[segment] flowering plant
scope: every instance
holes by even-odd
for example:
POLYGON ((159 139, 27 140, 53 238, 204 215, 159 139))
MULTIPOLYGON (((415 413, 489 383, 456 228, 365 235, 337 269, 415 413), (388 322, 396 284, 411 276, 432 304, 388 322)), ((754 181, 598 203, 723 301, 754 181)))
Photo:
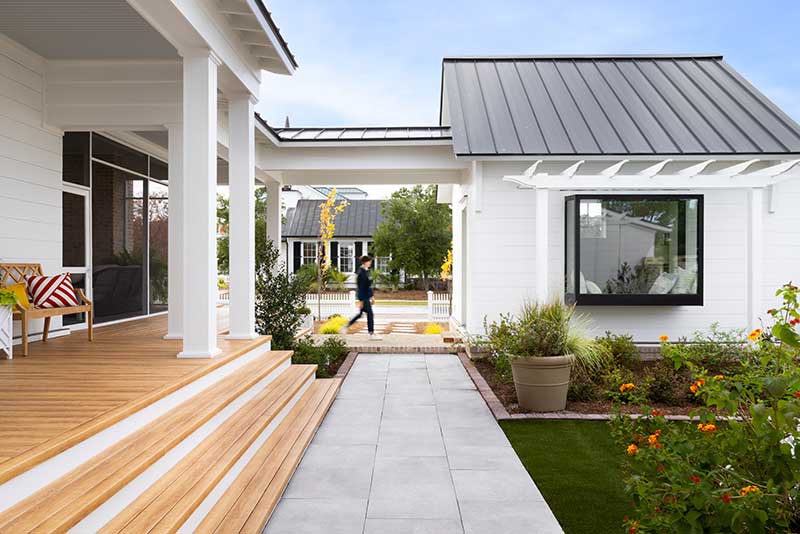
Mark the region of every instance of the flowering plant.
POLYGON ((752 341, 742 352, 738 366, 725 374, 711 374, 688 353, 681 359, 682 349, 674 345, 669 347, 670 357, 676 366, 687 366, 695 377, 690 391, 703 405, 692 413, 698 420, 691 423, 667 421, 659 411, 644 409, 646 416, 636 419, 618 413, 611 422, 612 430, 620 445, 621 454, 625 459, 626 489, 634 500, 635 512, 625 523, 630 532, 797 532, 800 528, 800 450, 794 450, 800 437, 800 369, 798 365, 800 350, 791 343, 797 334, 797 288, 789 284, 777 292, 783 301, 781 308, 769 312, 775 323, 747 337, 752 341))
POLYGON ((0 306, 4 306, 11 307, 15 306, 17 303, 17 299, 15 294, 12 290, 0 289, 0 306))

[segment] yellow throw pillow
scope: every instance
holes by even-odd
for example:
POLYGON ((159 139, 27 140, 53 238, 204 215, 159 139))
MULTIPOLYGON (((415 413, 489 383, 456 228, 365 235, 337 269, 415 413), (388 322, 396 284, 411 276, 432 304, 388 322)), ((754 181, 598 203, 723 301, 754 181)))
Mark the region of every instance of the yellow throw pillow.
POLYGON ((4 289, 12 291, 15 295, 19 306, 26 309, 31 308, 27 293, 26 285, 21 283, 6 286, 4 289))

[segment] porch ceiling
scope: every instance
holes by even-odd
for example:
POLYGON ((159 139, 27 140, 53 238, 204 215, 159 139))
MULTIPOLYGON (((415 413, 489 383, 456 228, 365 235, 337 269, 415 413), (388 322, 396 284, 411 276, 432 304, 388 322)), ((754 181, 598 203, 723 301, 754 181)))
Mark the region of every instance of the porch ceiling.
POLYGON ((179 59, 176 49, 144 20, 125 0, 72 0, 68 2, 61 0, 0 0, 0 31, 45 58, 63 60, 85 59, 90 60, 169 59, 179 59))

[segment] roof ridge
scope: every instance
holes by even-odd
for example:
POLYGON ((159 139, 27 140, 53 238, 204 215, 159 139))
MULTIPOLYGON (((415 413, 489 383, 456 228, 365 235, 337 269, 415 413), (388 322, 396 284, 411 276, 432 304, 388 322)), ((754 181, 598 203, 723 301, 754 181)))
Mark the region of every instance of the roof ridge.
POLYGON ((509 60, 568 60, 624 59, 716 59, 723 60, 723 54, 698 53, 698 54, 687 53, 677 54, 650 54, 642 53, 640 54, 568 54, 499 55, 481 55, 443 56, 443 62, 454 61, 486 61, 509 60))

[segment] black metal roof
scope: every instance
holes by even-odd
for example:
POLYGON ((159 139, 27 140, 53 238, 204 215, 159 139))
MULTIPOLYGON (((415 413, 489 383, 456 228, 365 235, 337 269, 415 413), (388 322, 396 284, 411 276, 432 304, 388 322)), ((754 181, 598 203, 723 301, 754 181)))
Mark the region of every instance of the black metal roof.
MULTIPOLYGON (((373 199, 348 200, 348 206, 335 218, 335 238, 352 237, 371 237, 374 233, 377 226, 382 220, 381 200, 373 199)), ((319 223, 320 207, 324 200, 300 199, 295 207, 287 210, 287 220, 282 232, 283 238, 315 238, 319 236, 319 223)))
POLYGON ((298 68, 298 64, 294 55, 289 48, 288 44, 282 35, 271 14, 267 9, 263 1, 264 0, 256 0, 256 4, 264 16, 268 24, 280 41, 281 46, 291 62, 294 68, 298 68))
POLYGON ((468 156, 535 155, 656 155, 800 154, 800 126, 790 118, 717 55, 638 55, 634 56, 549 56, 444 58, 442 100, 447 101, 455 154, 468 156))

